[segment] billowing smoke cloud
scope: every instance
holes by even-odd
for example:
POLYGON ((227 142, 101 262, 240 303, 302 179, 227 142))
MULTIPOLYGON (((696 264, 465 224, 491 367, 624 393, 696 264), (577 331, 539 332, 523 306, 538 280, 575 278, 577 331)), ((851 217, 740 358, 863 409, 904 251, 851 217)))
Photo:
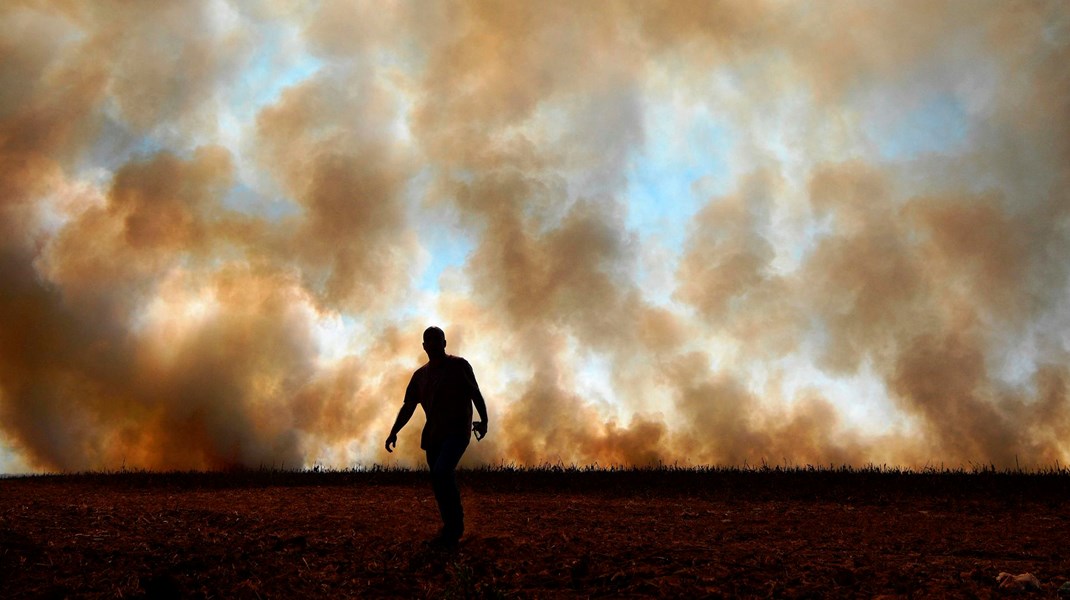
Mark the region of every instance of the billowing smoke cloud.
POLYGON ((6 3, 0 14, 0 441, 30 469, 205 468, 418 461, 419 416, 402 437, 398 458, 380 449, 410 374, 421 363, 420 332, 432 321, 446 328, 449 348, 471 360, 491 406, 491 435, 468 453, 467 462, 642 464, 840 463, 1049 465, 1070 457, 1070 272, 1070 12, 1061 2, 827 5, 686 2, 538 3, 328 3, 311 7, 218 1, 203 3, 53 5, 6 3))

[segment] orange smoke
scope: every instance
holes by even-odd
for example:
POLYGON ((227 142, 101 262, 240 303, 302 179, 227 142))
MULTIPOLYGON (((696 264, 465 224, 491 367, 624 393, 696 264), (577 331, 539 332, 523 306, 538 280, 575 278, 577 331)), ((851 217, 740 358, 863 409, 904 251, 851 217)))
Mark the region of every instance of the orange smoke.
MULTIPOLYGON (((432 319, 445 327, 451 349, 472 361, 491 409, 491 434, 465 457, 475 463, 724 464, 771 462, 921 465, 926 462, 1046 465, 1067 460, 1070 255, 1070 11, 1060 2, 839 5, 784 5, 759 2, 621 2, 586 7, 570 3, 329 3, 314 9, 223 2, 133 5, 8 2, 0 12, 0 440, 34 469, 344 466, 388 460, 381 444, 413 369, 420 365, 419 333, 432 319), (636 164, 670 141, 697 155, 732 154, 690 182, 698 203, 672 242, 648 234, 634 221, 636 164), (968 125, 959 144, 905 158, 887 157, 866 120, 876 105, 906 114, 933 90, 957 97, 968 125), (734 131, 730 150, 664 138, 671 127, 647 117, 660 101, 675 115, 699 107, 734 131), (427 290, 417 272, 436 259, 427 231, 470 241, 472 251, 427 290), (859 425, 852 405, 881 406, 896 420, 878 432, 859 425), (848 398, 842 387, 861 377, 886 398, 848 398), (303 60, 316 66, 298 78, 286 70, 303 60)), ((401 461, 418 465, 418 419, 401 435, 401 461)), ((684 198, 661 197, 657 214, 683 210, 684 198)))

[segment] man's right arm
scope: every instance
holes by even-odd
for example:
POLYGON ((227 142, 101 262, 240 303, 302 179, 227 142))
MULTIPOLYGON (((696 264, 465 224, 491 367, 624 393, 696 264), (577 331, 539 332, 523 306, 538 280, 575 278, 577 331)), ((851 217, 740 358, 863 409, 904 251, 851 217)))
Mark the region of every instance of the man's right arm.
POLYGON ((417 403, 416 393, 414 386, 415 374, 407 387, 404 401, 402 406, 399 411, 394 424, 386 441, 385 447, 388 452, 392 452, 397 443, 397 434, 407 423, 414 413, 417 403))
POLYGON ((396 447, 397 439, 397 434, 408 422, 414 413, 416 406, 414 403, 405 402, 402 406, 398 413, 397 417, 384 446, 388 452, 393 452, 393 447, 396 447))

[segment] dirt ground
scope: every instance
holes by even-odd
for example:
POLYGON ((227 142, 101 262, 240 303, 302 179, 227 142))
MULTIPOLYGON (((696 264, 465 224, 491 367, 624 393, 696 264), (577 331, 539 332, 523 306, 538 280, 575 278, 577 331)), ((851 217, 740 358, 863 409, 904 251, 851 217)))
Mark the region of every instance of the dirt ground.
POLYGON ((1070 578, 1070 476, 787 473, 523 473, 467 472, 460 474, 468 531, 457 551, 437 550, 426 543, 438 527, 436 507, 423 473, 347 473, 277 474, 124 474, 0 479, 0 596, 7 598, 71 598, 532 597, 989 597, 1010 594, 995 583, 999 572, 1033 573, 1043 585, 1028 596, 1056 598, 1058 587, 1070 578))

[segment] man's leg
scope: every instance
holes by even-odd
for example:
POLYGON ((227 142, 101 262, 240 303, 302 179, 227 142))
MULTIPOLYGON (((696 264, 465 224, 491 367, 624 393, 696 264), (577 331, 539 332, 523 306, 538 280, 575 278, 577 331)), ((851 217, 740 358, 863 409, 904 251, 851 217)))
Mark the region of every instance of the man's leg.
POLYGON ((464 531, 462 506, 459 491, 456 484, 455 469, 469 442, 466 437, 454 436, 448 438, 436 448, 427 450, 427 459, 431 473, 432 485, 443 523, 443 532, 444 541, 457 541, 464 531))

